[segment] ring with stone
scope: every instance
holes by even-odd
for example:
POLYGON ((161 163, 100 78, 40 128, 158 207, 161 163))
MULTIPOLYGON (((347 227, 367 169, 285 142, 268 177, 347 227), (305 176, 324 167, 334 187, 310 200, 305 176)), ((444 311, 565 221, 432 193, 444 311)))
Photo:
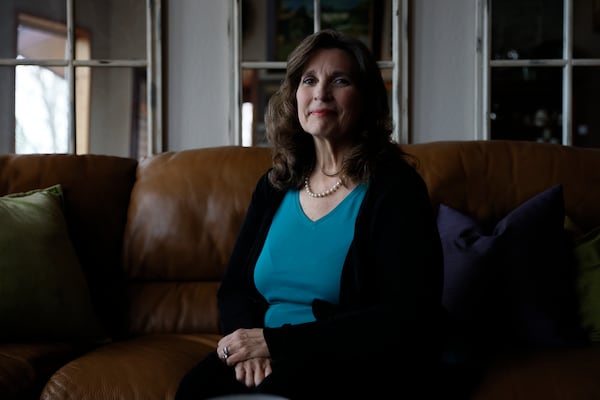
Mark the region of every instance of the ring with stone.
POLYGON ((223 352, 222 360, 223 358, 223 360, 227 360, 227 358, 228 358, 230 354, 228 350, 228 348, 229 347, 225 346, 223 352))

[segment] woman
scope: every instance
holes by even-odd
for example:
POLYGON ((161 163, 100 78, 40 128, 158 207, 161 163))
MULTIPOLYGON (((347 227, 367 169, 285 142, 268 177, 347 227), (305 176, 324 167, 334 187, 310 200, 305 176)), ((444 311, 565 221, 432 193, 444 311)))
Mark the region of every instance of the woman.
POLYGON ((218 293, 218 302, 224 336, 215 351, 187 374, 179 388, 177 399, 202 398, 233 393, 269 393, 293 399, 357 396, 416 389, 421 392, 433 386, 441 343, 439 335, 441 318, 442 254, 435 220, 425 184, 405 153, 391 139, 392 127, 385 85, 374 57, 361 42, 326 29, 309 36, 289 55, 286 76, 279 90, 271 97, 266 116, 267 136, 273 147, 273 165, 258 182, 218 293))

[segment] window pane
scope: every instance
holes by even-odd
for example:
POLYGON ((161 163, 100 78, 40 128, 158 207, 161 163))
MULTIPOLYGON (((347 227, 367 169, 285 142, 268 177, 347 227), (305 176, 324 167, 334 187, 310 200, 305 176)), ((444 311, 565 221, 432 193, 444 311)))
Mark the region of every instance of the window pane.
POLYGON ((314 28, 313 0, 242 0, 241 5, 242 13, 241 17, 242 41, 242 61, 286 61, 289 52, 305 37, 313 32, 314 28))
POLYGON ((563 17, 563 0, 492 0, 491 10, 492 14, 492 50, 491 55, 492 59, 553 59, 562 58, 563 17))
POLYGON ((388 104, 390 109, 390 113, 393 113, 392 109, 393 103, 392 104, 393 98, 392 99, 393 93, 393 69, 391 68, 383 68, 382 67, 381 72, 388 94, 388 104))
POLYGON ((392 8, 388 1, 377 1, 375 6, 383 9, 379 13, 375 13, 375 18, 381 18, 382 24, 376 23, 374 25, 374 40, 380 42, 380 45, 375 45, 374 53, 377 52, 377 46, 379 47, 379 52, 380 56, 376 54, 376 56, 380 58, 380 60, 389 61, 393 60, 392 53, 392 28, 393 24, 392 17, 392 8), (378 4, 383 3, 383 6, 378 4))
MULTIPOLYGON (((242 56, 242 61, 285 61, 290 51, 305 37, 313 32, 314 28, 313 0, 243 0, 241 4, 242 56)), ((321 28, 333 28, 349 35, 363 40, 380 60, 391 60, 392 55, 391 40, 392 17, 390 4, 381 0, 322 0, 321 5, 321 28)))
POLYGON ((600 113, 597 111, 600 110, 600 67, 574 67, 573 72, 573 137, 572 144, 576 146, 587 147, 600 147, 600 113))
POLYGON ((17 66, 15 76, 15 153, 19 154, 32 153, 68 153, 68 87, 65 77, 64 68, 48 68, 37 66, 17 66))
POLYGON ((38 59, 66 59, 67 42, 66 29, 64 25, 54 21, 32 17, 22 14, 19 17, 19 22, 17 34, 17 58, 38 59))
POLYGON ((272 94, 279 88, 280 84, 284 77, 284 71, 260 69, 243 69, 242 74, 243 84, 242 115, 242 144, 247 145, 264 146, 268 145, 266 138, 266 131, 264 121, 264 115, 269 100, 272 94))
POLYGON ((331 28, 353 37, 360 39, 379 57, 381 53, 381 18, 382 6, 381 1, 359 0, 346 1, 334 0, 321 0, 321 29, 331 28), (377 33, 380 38, 375 38, 377 33))
MULTIPOLYGON (((40 37, 24 32, 25 26, 20 16, 25 14, 29 16, 34 16, 41 20, 45 20, 56 21, 64 24, 66 20, 66 4, 65 0, 48 0, 42 1, 15 0, 11 1, 2 1, 0 13, 0 58, 17 58, 16 49, 22 49, 20 50, 35 48, 39 54, 47 44, 45 41, 48 37, 40 37)), ((46 31, 49 33, 53 32, 54 27, 48 24, 46 31)), ((60 52, 62 58, 65 50, 63 46, 60 52)))
MULTIPOLYGON (((89 141, 89 153, 108 154, 136 158, 139 153, 138 139, 140 134, 145 134, 144 126, 140 126, 139 119, 145 108, 145 97, 138 94, 145 92, 145 69, 129 68, 90 68, 91 83, 89 141)), ((81 91, 80 85, 86 85, 85 80, 78 80, 76 90, 81 91)), ((77 133, 78 139, 81 134, 77 133)))
POLYGON ((0 153, 14 153, 14 141, 15 121, 15 100, 14 96, 15 84, 15 67, 0 66, 0 149, 0 153))
MULTIPOLYGON (((75 0, 75 23, 77 27, 85 27, 90 34, 91 48, 91 59, 146 59, 146 0, 123 0, 110 2, 94 0, 75 0)), ((77 59, 89 59, 89 55, 84 53, 76 47, 75 51, 77 59)))
POLYGON ((273 34, 268 36, 274 38, 269 45, 272 46, 269 50, 269 60, 281 61, 285 61, 290 52, 308 35, 314 31, 314 17, 313 0, 280 0, 275 2, 273 34))
POLYGON ((573 36, 574 40, 573 55, 576 58, 600 58, 600 0, 575 0, 573 8, 574 21, 573 28, 573 36))
POLYGON ((552 142, 560 143, 562 136, 562 68, 540 67, 532 68, 524 67, 522 68, 493 68, 491 72, 491 109, 490 114, 492 139, 505 139, 552 142))
POLYGON ((272 19, 269 18, 269 10, 273 8, 273 1, 265 0, 243 0, 241 3, 242 13, 241 20, 241 49, 243 61, 263 61, 267 60, 271 61, 269 52, 273 45, 273 39, 269 40, 269 33, 273 28, 272 19))

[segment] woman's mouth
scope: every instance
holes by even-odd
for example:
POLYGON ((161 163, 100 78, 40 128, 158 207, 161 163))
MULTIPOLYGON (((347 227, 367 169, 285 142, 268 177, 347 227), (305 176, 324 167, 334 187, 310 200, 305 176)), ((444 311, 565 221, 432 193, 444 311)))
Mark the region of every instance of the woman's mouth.
POLYGON ((314 110, 310 112, 311 115, 320 116, 325 116, 333 113, 333 111, 332 110, 320 109, 318 110, 314 110))

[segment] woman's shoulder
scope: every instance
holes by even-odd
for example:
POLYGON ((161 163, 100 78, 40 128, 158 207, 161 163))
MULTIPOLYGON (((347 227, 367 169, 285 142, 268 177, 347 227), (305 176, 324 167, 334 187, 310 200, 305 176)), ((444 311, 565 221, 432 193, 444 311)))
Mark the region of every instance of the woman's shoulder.
POLYGON ((275 198, 276 200, 282 198, 284 192, 278 189, 272 184, 269 176, 273 168, 269 168, 259 177, 254 190, 254 198, 262 199, 262 201, 267 201, 271 199, 275 198))
POLYGON ((411 177, 415 179, 420 179, 420 176, 417 170, 418 164, 418 160, 411 155, 405 152, 397 145, 392 145, 384 150, 377 159, 374 175, 386 178, 387 179, 398 179, 403 180, 411 177))

